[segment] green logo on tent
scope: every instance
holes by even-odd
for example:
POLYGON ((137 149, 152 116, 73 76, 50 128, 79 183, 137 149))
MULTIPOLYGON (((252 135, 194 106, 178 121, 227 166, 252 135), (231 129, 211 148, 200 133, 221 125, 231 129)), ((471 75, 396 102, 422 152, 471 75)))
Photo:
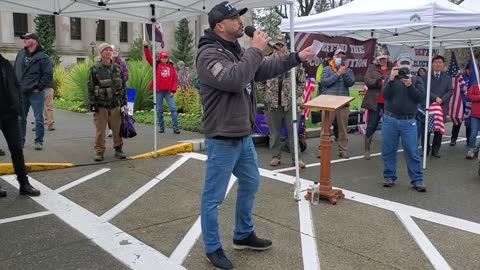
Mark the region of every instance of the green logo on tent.
POLYGON ((413 22, 420 22, 421 20, 421 19, 420 15, 416 14, 412 14, 414 15, 410 16, 410 21, 413 22))

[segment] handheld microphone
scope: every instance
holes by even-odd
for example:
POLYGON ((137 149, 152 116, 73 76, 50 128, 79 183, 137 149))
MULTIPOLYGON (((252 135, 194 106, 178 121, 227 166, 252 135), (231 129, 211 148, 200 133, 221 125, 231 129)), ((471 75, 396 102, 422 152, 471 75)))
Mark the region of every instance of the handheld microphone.
MULTIPOLYGON (((244 30, 245 34, 250 37, 253 38, 254 32, 257 30, 252 26, 246 26, 244 30)), ((270 40, 268 43, 268 46, 276 50, 278 50, 278 48, 273 41, 270 40)))

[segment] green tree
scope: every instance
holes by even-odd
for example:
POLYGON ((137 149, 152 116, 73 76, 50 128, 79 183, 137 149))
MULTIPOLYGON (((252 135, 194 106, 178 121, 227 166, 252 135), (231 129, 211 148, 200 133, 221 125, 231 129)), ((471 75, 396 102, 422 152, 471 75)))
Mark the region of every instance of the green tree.
POLYGON ((194 61, 193 40, 193 36, 189 29, 189 23, 187 19, 181 19, 178 23, 175 33, 176 48, 172 52, 171 58, 176 64, 179 60, 185 62, 185 66, 190 67, 192 66, 194 61))
POLYGON ((256 28, 261 30, 269 34, 269 36, 274 37, 280 33, 279 26, 282 18, 279 14, 274 11, 274 8, 259 8, 253 10, 253 22, 256 28))
POLYGON ((131 61, 139 60, 139 61, 143 60, 143 39, 139 37, 134 40, 129 52, 128 56, 128 60, 131 61))
POLYGON ((54 49, 55 43, 55 27, 53 22, 55 17, 47 15, 38 15, 34 18, 35 26, 35 31, 38 37, 40 43, 44 48, 47 55, 49 55, 55 65, 60 64, 60 59, 56 52, 55 47, 54 49))

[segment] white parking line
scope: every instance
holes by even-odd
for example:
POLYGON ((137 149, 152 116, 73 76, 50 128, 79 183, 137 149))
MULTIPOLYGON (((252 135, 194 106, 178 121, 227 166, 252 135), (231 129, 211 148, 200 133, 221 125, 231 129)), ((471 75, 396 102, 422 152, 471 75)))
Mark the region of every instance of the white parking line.
POLYGON ((133 193, 112 208, 99 217, 102 221, 107 222, 111 220, 132 204, 134 202, 147 192, 184 163, 190 158, 187 156, 182 156, 169 167, 157 176, 133 193))
POLYGON ((409 215, 397 212, 396 213, 397 217, 399 218, 407 230, 410 234, 431 263, 435 269, 442 270, 447 270, 452 269, 448 263, 422 231, 409 215))
MULTIPOLYGON (((303 199, 304 194, 306 193, 302 192, 302 200, 298 202, 299 217, 300 225, 301 241, 302 253, 303 265, 305 270, 320 270, 320 263, 316 240, 315 235, 314 227, 311 212, 311 206, 310 202, 303 199)), ((301 181, 302 185, 302 190, 308 186, 309 182, 301 181)))
MULTIPOLYGON (((358 155, 360 156, 355 156, 348 158, 350 159, 344 159, 346 158, 332 160, 331 163, 332 164, 343 162, 351 161, 361 159, 365 158, 364 157, 363 155, 358 155)), ((283 172, 295 170, 295 167, 286 167, 288 168, 283 168, 275 170, 272 171, 274 172, 283 172)), ((320 166, 320 162, 316 163, 307 164, 306 166, 308 168, 313 167, 320 166)), ((372 157, 381 156, 381 153, 374 153, 370 155, 372 157)), ((464 141, 466 141, 466 138, 462 138, 460 136, 457 140, 457 142, 464 141)), ((451 142, 449 141, 445 141, 441 143, 444 144, 448 144, 451 142)), ((403 149, 400 149, 397 151, 398 153, 403 152, 403 149)))
MULTIPOLYGON (((198 217, 195 223, 177 246, 170 256, 170 260, 180 265, 182 264, 199 238, 201 234, 201 228, 200 217, 198 217)), ((234 184, 237 178, 232 175, 229 181, 225 197, 226 198, 234 184)))
POLYGON ((41 212, 40 212, 29 214, 13 217, 2 219, 0 220, 0 224, 6 224, 4 223, 14 222, 22 220, 34 218, 54 214, 50 211, 43 211, 41 212))
MULTIPOLYGON (((159 265, 163 269, 175 270, 180 269, 184 270, 185 268, 170 262, 166 256, 128 234, 112 224, 103 222, 99 217, 82 207, 47 187, 38 181, 30 177, 30 183, 41 191, 42 195, 38 197, 30 197, 36 202, 53 213, 73 228, 77 230, 117 259, 132 269, 136 270, 151 269, 158 269, 159 265)), ((14 175, 1 177, 18 189, 18 183, 14 175)))
POLYGON ((73 181, 68 184, 61 187, 55 190, 58 194, 59 193, 63 192, 80 184, 84 182, 94 178, 106 172, 110 171, 110 169, 108 168, 102 168, 102 169, 83 177, 77 180, 73 181))

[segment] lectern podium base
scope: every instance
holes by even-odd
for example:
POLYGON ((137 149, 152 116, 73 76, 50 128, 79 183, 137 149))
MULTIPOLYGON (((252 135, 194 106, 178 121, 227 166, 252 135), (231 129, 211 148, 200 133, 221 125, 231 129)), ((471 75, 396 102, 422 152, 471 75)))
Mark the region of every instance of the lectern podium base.
POLYGON ((324 199, 328 200, 330 204, 335 205, 337 201, 337 197, 339 199, 344 199, 345 196, 341 190, 335 189, 329 189, 331 190, 323 191, 325 190, 320 190, 320 199, 324 199))

